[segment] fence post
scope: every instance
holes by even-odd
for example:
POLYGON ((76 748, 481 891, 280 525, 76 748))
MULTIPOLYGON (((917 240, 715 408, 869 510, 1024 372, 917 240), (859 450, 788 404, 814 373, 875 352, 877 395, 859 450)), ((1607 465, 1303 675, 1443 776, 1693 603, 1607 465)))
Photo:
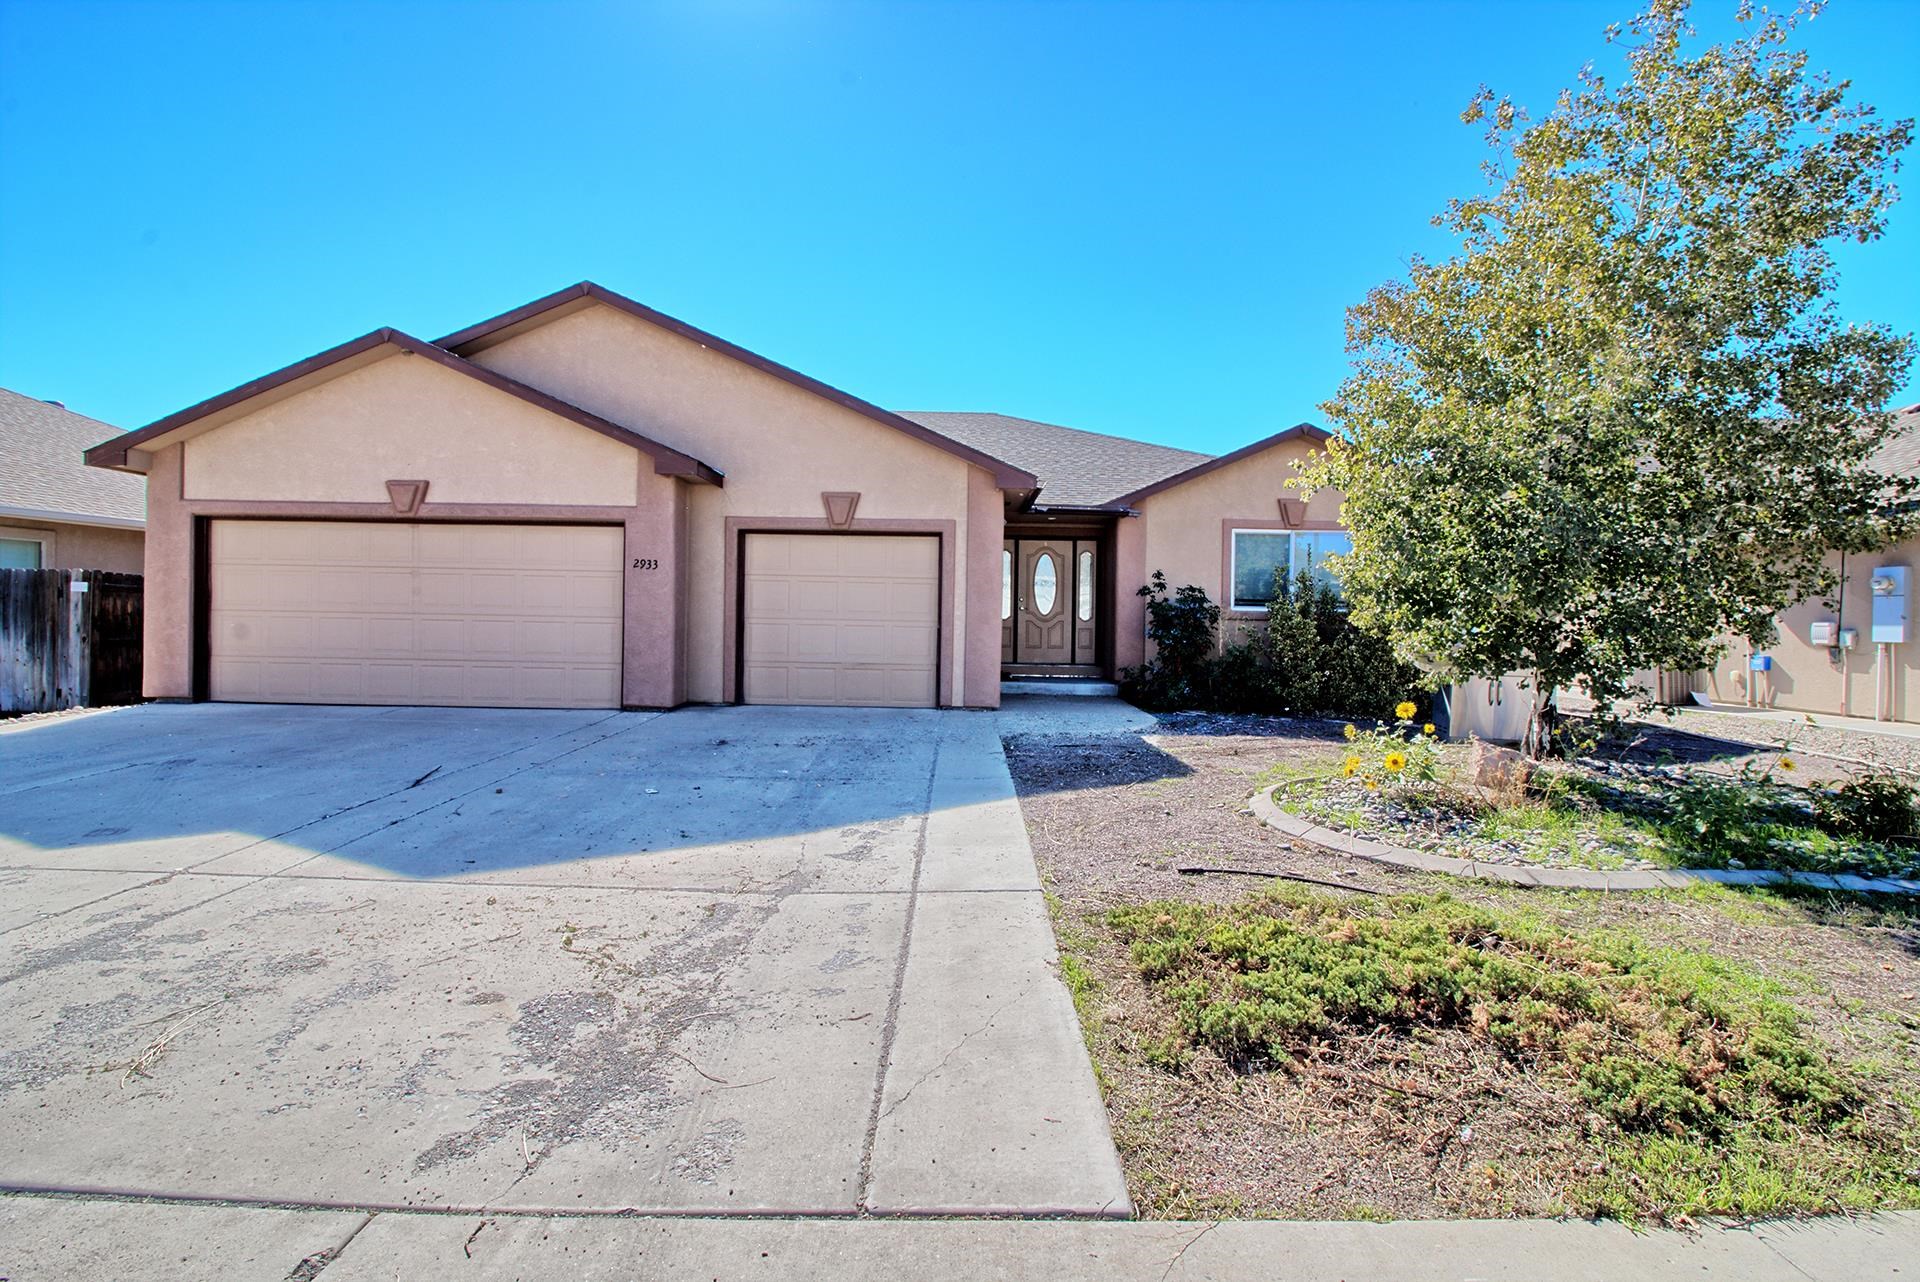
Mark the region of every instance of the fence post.
POLYGON ((71 576, 67 665, 70 673, 68 684, 71 706, 88 706, 90 693, 92 610, 94 595, 90 572, 83 570, 72 570, 71 576))

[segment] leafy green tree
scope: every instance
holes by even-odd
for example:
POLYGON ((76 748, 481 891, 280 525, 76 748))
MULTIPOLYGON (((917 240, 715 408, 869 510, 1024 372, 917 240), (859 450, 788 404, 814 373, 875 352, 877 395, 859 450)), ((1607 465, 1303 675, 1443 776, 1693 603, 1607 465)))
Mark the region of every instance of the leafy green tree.
POLYGON ((1357 624, 1393 636, 1402 653, 1447 678, 1529 673, 1537 690, 1529 747, 1544 751, 1552 691, 1583 677, 1600 698, 1625 696, 1637 669, 1706 667, 1729 632, 1769 643, 1777 609, 1836 586, 1825 551, 1866 549, 1904 533, 1914 483, 1876 475, 1867 460, 1893 427, 1883 408, 1911 359, 1911 339, 1836 314, 1834 244, 1880 237, 1912 121, 1883 122, 1841 83, 1811 71, 1793 36, 1817 5, 1781 18, 1740 9, 1738 37, 1703 48, 1682 0, 1662 0, 1607 40, 1624 50, 1624 72, 1615 81, 1588 67, 1540 121, 1483 87, 1462 118, 1488 125, 1487 191, 1453 203, 1435 221, 1455 234, 1458 251, 1444 261, 1413 260, 1407 279, 1379 286, 1348 317, 1352 371, 1325 411, 1340 430, 1301 484, 1342 490, 1355 550, 1337 566, 1357 624))

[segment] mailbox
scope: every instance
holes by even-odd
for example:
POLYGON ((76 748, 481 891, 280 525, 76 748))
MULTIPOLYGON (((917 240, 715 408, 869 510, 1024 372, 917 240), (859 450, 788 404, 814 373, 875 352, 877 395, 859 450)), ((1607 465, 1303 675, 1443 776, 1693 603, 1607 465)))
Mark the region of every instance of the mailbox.
POLYGON ((1909 568, 1904 566, 1882 566, 1874 570, 1870 581, 1872 610, 1871 639, 1875 644, 1904 643, 1908 613, 1908 590, 1909 568))

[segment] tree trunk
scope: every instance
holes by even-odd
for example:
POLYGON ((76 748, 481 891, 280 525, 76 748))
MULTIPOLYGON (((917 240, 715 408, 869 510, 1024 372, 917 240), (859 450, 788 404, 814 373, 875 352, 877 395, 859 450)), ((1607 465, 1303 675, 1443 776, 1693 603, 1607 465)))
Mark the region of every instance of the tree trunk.
POLYGON ((1554 735, 1559 723, 1559 713, 1552 688, 1536 675, 1528 724, 1522 743, 1522 749, 1526 756, 1533 760, 1543 759, 1552 751, 1554 735))

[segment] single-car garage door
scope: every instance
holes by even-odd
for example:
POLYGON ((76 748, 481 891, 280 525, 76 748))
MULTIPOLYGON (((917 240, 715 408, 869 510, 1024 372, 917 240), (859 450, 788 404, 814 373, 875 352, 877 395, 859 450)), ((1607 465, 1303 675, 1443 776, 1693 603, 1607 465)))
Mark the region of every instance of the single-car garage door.
POLYGON ((752 703, 894 706, 933 706, 936 695, 940 579, 938 538, 931 536, 800 534, 750 534, 745 539, 744 701, 752 703))
POLYGON ((210 524, 210 696, 217 700, 309 703, 553 707, 618 707, 620 702, 623 531, 618 527, 216 520, 210 524))

